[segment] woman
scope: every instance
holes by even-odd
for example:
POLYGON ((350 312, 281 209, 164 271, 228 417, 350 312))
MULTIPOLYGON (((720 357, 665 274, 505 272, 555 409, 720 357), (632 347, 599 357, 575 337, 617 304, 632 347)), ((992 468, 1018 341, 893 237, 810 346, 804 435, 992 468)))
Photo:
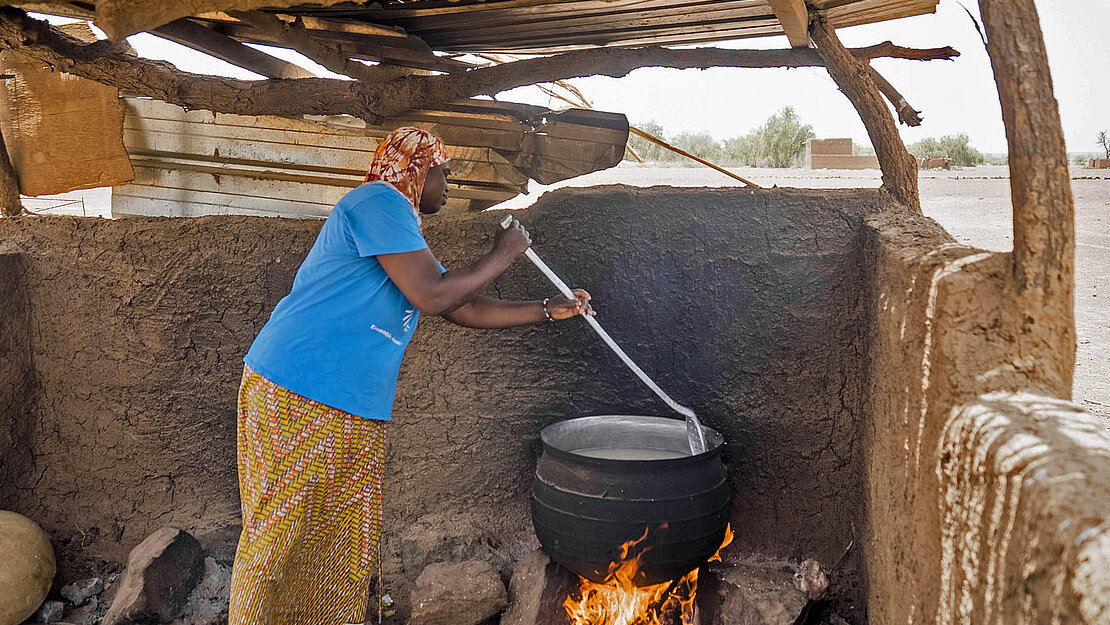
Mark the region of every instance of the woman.
POLYGON ((384 443, 401 360, 421 313, 439 315, 458 325, 479 328, 504 328, 592 314, 587 293, 577 289, 575 300, 555 297, 541 301, 509 302, 478 294, 531 245, 526 231, 514 220, 514 227, 498 230, 492 250, 467 268, 445 271, 420 235, 420 213, 435 214, 447 201, 448 154, 441 140, 417 128, 398 128, 378 144, 365 183, 344 196, 333 209, 297 273, 290 294, 281 300, 247 353, 238 406, 238 456, 243 523, 233 571, 229 625, 281 625, 361 623, 365 620, 371 577, 380 575, 384 443))

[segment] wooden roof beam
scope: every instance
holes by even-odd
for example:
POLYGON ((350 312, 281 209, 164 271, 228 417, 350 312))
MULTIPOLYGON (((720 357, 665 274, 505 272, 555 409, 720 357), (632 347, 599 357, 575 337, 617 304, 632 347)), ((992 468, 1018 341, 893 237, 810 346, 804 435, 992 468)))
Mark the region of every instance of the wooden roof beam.
POLYGON ((342 42, 314 37, 301 18, 295 18, 292 22, 288 22, 273 14, 259 11, 233 12, 232 17, 252 27, 260 36, 296 50, 331 71, 368 83, 384 83, 390 80, 422 71, 388 64, 369 66, 352 58, 349 50, 345 50, 342 42))
MULTIPOLYGON (((118 42, 130 35, 140 32, 153 30, 175 20, 206 12, 229 10, 248 10, 266 7, 286 7, 301 4, 304 0, 178 0, 170 2, 163 0, 97 0, 96 5, 96 24, 107 33, 110 40, 118 42)), ((316 0, 316 4, 326 6, 339 3, 344 0, 316 0)))
POLYGON ((810 42, 809 33, 810 16, 805 0, 766 0, 782 26, 784 32, 788 39, 791 46, 796 47, 808 47, 810 42))
POLYGON ((287 79, 312 78, 316 76, 313 73, 294 64, 265 53, 212 30, 188 19, 180 19, 155 29, 152 33, 220 59, 242 68, 270 78, 287 79))
MULTIPOLYGON (((659 47, 594 49, 523 60, 446 75, 401 77, 382 84, 330 79, 245 81, 180 72, 170 64, 134 57, 121 45, 108 41, 85 44, 15 8, 0 6, 0 46, 52 64, 59 70, 192 109, 253 115, 349 114, 375 124, 403 112, 483 94, 494 94, 514 87, 589 75, 624 76, 636 68, 650 66, 684 68, 728 67, 804 67, 825 65, 818 50, 799 48, 775 50, 673 49, 659 47)), ((843 52, 849 57, 868 59, 880 56, 923 60, 951 58, 959 53, 951 48, 913 50, 887 43, 843 52)))
POLYGON ((471 65, 438 55, 420 38, 409 35, 382 35, 351 33, 340 29, 333 30, 319 28, 326 20, 304 20, 296 16, 286 17, 267 12, 252 11, 246 12, 233 11, 221 14, 208 14, 199 18, 214 30, 235 40, 295 49, 334 71, 338 71, 313 56, 313 51, 323 47, 330 48, 336 54, 388 64, 420 69, 450 72, 468 69, 471 65))

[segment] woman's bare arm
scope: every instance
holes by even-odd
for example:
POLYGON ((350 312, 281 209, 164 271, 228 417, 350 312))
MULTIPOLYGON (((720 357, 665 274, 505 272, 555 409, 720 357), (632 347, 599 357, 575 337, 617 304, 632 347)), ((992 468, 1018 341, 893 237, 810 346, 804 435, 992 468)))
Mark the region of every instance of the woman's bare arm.
POLYGON ((526 232, 518 227, 497 230, 493 249, 474 263, 466 267, 442 273, 433 254, 428 249, 396 254, 381 254, 376 257, 388 275, 411 303, 424 314, 441 315, 457 309, 470 301, 509 266, 531 244, 526 232))
MULTIPOLYGON (((454 324, 470 328, 491 329, 506 328, 548 321, 544 311, 544 304, 540 301, 508 301, 479 295, 463 306, 442 316, 454 324)), ((583 290, 575 289, 576 299, 572 300, 562 297, 549 298, 547 302, 547 310, 553 320, 565 319, 585 312, 590 315, 595 314, 590 304, 590 294, 583 290)))

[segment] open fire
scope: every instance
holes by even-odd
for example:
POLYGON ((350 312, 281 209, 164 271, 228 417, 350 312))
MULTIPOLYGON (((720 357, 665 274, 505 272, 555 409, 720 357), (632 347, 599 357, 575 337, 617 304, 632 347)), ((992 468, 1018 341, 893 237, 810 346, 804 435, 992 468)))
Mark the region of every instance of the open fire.
MULTIPOLYGON (((696 624, 696 596, 699 567, 678 580, 647 586, 638 586, 634 582, 641 568, 640 559, 651 547, 637 548, 647 537, 647 528, 640 538, 622 544, 618 559, 610 564, 606 579, 600 584, 581 577, 577 591, 573 590, 563 604, 570 623, 576 625, 691 625, 696 624)), ((709 561, 720 561, 720 552, 734 539, 730 526, 721 545, 709 561)))

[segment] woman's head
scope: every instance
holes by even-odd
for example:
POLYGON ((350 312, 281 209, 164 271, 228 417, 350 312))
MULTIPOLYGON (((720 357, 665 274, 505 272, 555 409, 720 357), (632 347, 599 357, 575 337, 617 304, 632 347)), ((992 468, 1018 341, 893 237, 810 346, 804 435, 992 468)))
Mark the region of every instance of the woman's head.
POLYGON ((430 215, 441 209, 447 198, 446 178, 449 173, 449 156, 443 142, 429 132, 413 127, 401 127, 388 134, 379 144, 374 154, 365 182, 379 181, 388 182, 398 189, 410 202, 414 208, 430 215))

